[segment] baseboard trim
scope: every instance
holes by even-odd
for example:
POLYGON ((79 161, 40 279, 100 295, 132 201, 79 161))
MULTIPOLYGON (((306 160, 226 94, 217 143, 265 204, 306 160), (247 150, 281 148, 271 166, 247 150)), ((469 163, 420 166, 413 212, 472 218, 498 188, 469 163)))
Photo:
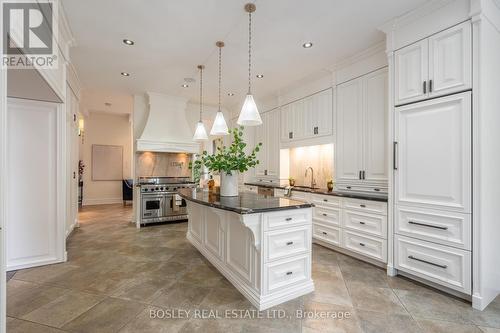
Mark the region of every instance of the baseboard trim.
POLYGON ((123 202, 122 198, 91 198, 89 199, 84 199, 83 202, 83 206, 95 205, 112 204, 123 203, 123 202))

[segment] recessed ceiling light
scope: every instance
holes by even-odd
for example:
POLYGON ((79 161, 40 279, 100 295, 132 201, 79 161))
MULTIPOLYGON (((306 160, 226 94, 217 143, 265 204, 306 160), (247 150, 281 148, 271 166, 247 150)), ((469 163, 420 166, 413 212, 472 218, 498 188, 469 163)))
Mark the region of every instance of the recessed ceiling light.
POLYGON ((258 78, 262 78, 265 76, 262 74, 257 74, 256 77, 258 78))
POLYGON ((229 93, 226 95, 230 96, 234 96, 236 94, 232 93, 229 93))
POLYGON ((188 88, 190 86, 187 84, 182 84, 183 89, 184 88, 188 88))
POLYGON ((135 42, 131 40, 127 39, 123 39, 123 43, 127 45, 131 45, 130 46, 135 44, 135 42))
POLYGON ((124 76, 130 76, 130 73, 125 72, 121 72, 121 75, 124 76))
POLYGON ((310 48, 314 45, 313 44, 312 42, 307 42, 302 45, 304 48, 310 48))

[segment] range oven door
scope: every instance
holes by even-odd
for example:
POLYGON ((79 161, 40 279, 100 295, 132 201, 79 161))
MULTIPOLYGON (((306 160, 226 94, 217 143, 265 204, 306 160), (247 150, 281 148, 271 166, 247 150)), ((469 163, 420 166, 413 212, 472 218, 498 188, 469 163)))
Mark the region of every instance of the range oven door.
POLYGON ((141 216, 143 220, 158 218, 165 216, 165 211, 164 213, 165 205, 165 195, 142 195, 141 216))
POLYGON ((180 215, 187 215, 187 205, 186 200, 182 198, 179 194, 168 194, 166 204, 167 214, 171 216, 180 215))

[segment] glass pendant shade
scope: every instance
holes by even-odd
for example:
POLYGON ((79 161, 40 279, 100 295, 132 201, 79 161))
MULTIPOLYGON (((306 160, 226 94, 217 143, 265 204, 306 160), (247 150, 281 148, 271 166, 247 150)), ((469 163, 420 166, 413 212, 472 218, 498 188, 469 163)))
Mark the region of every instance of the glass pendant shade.
POLYGON ((204 125, 202 121, 199 121, 197 124, 194 136, 193 135, 193 140, 196 141, 203 141, 208 140, 207 132, 206 131, 204 125))
POLYGON ((218 111, 215 118, 210 134, 215 136, 222 135, 227 135, 228 133, 228 127, 224 118, 223 112, 219 111, 218 111))
POLYGON ((261 125, 262 121, 260 115, 253 97, 250 93, 246 97, 238 119, 237 124, 243 126, 254 126, 261 125))

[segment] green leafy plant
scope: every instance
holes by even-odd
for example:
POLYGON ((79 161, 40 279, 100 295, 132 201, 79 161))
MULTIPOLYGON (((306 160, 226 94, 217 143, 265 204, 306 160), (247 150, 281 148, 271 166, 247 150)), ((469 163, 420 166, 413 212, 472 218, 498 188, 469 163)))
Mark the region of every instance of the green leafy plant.
POLYGON ((204 166, 211 172, 224 172, 229 175, 231 175, 233 171, 244 172, 253 167, 259 164, 259 160, 257 159, 257 155, 263 143, 258 143, 248 155, 244 151, 247 145, 242 139, 244 127, 238 127, 240 128, 229 129, 229 134, 232 135, 232 142, 230 146, 217 147, 215 154, 210 155, 205 151, 193 162, 190 163, 189 168, 192 169, 194 174, 201 174, 201 170, 204 166))

